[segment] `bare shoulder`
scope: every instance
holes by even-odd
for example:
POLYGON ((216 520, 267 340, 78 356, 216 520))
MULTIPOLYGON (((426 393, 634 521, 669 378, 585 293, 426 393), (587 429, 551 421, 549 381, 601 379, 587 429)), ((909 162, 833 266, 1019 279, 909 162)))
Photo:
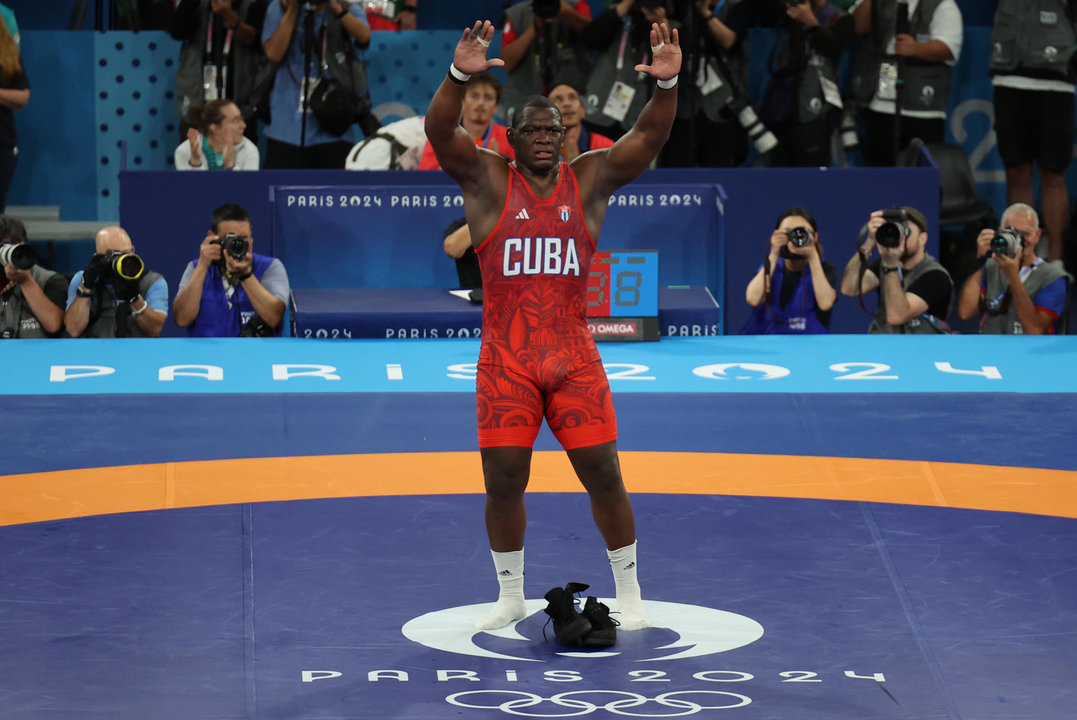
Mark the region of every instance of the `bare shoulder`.
POLYGON ((596 199, 601 199, 604 203, 616 188, 605 188, 603 180, 603 171, 609 155, 609 149, 605 148, 586 152, 576 157, 569 165, 576 178, 582 201, 586 204, 596 199))

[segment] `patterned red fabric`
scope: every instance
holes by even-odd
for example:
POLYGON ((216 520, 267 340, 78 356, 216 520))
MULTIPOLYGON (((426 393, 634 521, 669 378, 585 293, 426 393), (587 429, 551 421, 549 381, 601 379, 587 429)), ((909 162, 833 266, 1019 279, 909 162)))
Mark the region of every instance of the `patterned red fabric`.
POLYGON ((616 438, 616 425, 608 384, 586 317, 586 294, 589 269, 595 246, 584 221, 576 179, 569 166, 561 162, 558 185, 550 198, 538 199, 520 173, 510 164, 508 196, 497 227, 477 249, 484 284, 483 338, 477 383, 480 446, 531 446, 544 416, 565 449, 599 444, 616 438))

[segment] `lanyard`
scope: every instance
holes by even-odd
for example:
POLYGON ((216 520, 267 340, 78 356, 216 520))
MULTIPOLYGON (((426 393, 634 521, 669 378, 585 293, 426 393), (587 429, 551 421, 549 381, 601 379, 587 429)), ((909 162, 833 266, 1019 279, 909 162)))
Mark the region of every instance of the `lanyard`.
POLYGON ((620 72, 624 65, 624 58, 626 50, 628 38, 632 22, 630 14, 625 20, 620 43, 616 64, 617 71, 620 72))

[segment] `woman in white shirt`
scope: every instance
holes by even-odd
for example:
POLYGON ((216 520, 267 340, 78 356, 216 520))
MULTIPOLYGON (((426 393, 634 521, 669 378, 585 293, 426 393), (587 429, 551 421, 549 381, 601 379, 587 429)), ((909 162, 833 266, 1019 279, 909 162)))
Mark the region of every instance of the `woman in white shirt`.
POLYGON ((192 127, 188 131, 186 140, 177 147, 174 154, 174 162, 177 170, 259 170, 260 158, 257 146, 243 135, 246 124, 237 105, 230 99, 213 100, 201 106, 191 108, 188 114, 188 120, 192 127))

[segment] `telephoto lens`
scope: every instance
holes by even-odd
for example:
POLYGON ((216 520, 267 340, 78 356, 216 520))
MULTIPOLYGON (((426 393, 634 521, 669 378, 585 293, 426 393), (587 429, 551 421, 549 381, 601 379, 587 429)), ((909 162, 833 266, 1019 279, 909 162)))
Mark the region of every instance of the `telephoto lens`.
POLYGON ((545 20, 552 19, 557 16, 560 10, 560 0, 532 0, 531 4, 532 12, 537 16, 545 20))
POLYGON ((145 270, 145 265, 139 256, 131 252, 126 252, 119 250, 110 250, 105 255, 106 260, 114 275, 124 280, 136 280, 140 278, 145 270))
POLYGON ((0 265, 11 265, 17 270, 27 270, 33 266, 37 260, 37 256, 35 251, 30 245, 23 243, 16 244, 11 243, 0 246, 0 265))

